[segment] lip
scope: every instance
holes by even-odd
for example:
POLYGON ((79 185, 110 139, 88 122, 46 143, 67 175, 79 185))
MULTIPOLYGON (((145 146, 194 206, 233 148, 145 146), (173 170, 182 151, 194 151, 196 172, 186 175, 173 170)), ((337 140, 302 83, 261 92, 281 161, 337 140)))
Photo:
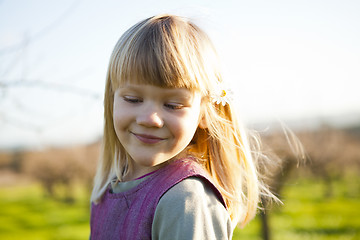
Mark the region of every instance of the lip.
POLYGON ((163 140, 165 139, 163 138, 162 138, 155 136, 146 134, 142 134, 132 133, 138 140, 146 144, 155 144, 162 141, 163 140))

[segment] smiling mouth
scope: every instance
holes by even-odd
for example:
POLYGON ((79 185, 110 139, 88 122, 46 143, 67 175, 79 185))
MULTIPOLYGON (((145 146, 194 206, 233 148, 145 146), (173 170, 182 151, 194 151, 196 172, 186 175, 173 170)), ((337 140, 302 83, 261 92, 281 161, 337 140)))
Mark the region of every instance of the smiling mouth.
POLYGON ((161 138, 156 136, 144 134, 140 134, 132 133, 137 139, 143 143, 148 144, 154 144, 159 142, 165 139, 163 138, 161 138))

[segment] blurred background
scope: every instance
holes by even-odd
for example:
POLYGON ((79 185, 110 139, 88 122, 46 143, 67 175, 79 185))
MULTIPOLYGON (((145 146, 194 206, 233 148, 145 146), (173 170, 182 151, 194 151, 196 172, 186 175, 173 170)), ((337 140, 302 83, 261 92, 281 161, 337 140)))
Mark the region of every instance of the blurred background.
POLYGON ((268 178, 268 183, 284 204, 271 204, 264 202, 265 211, 259 211, 259 216, 243 229, 236 229, 233 239, 360 239, 360 101, 359 92, 360 70, 360 2, 351 0, 273 1, 229 1, 185 0, 181 1, 149 0, 118 1, 114 0, 95 0, 87 1, 71 0, 55 1, 33 0, 0 0, 0 239, 86 239, 89 235, 89 195, 101 141, 103 120, 103 93, 107 66, 112 49, 123 32, 140 20, 161 13, 169 13, 189 17, 210 35, 222 60, 225 79, 232 87, 245 125, 259 133, 264 140, 264 152, 279 156, 278 165, 272 169, 262 169, 268 178), (306 158, 298 157, 295 144, 287 144, 297 138, 302 143, 306 158), (292 131, 296 137, 283 131, 284 126, 292 131))

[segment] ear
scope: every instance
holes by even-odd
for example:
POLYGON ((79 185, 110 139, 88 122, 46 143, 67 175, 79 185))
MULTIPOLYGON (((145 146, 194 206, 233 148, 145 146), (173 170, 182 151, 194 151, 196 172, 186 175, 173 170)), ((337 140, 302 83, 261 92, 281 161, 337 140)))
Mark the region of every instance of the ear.
POLYGON ((198 127, 201 129, 205 129, 208 128, 208 124, 205 116, 205 104, 202 103, 201 111, 199 121, 198 127))
POLYGON ((208 103, 207 99, 203 97, 201 101, 201 107, 199 120, 198 127, 201 129, 206 129, 208 128, 208 124, 207 119, 205 115, 206 109, 208 107, 207 104, 208 103))
POLYGON ((201 118, 200 118, 198 127, 202 129, 206 129, 207 127, 207 122, 203 114, 202 114, 201 118))

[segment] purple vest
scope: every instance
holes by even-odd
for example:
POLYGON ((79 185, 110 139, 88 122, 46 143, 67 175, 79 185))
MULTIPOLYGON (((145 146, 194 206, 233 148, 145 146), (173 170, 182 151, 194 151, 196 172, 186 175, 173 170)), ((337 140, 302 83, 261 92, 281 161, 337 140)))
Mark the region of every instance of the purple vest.
POLYGON ((198 177, 203 179, 207 182, 208 186, 212 188, 224 206, 226 206, 220 193, 212 183, 209 178, 206 171, 198 164, 194 161, 190 159, 188 160, 178 160, 158 170, 137 186, 125 192, 114 194, 110 191, 111 187, 105 192, 101 202, 98 204, 92 204, 91 213, 91 239, 96 240, 101 239, 105 240, 118 239, 132 240, 137 239, 151 239, 152 223, 157 204, 162 196, 174 185, 189 177, 198 177))

